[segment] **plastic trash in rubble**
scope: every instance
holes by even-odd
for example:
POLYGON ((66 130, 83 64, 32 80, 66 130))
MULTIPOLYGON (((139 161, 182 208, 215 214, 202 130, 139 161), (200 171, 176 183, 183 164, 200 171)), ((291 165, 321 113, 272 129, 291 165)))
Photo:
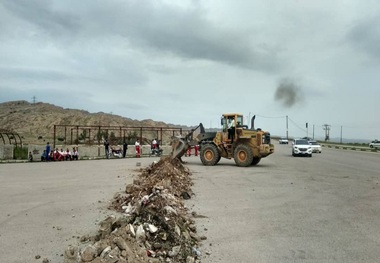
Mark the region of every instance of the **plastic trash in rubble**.
POLYGON ((146 196, 143 196, 141 200, 141 204, 146 205, 149 203, 149 197, 151 196, 147 195, 144 195, 146 196))
POLYGON ((125 212, 128 216, 129 215, 133 213, 135 209, 135 207, 130 204, 132 203, 128 203, 128 205, 126 206, 122 206, 122 208, 125 212))
POLYGON ((152 250, 147 250, 147 256, 155 258, 156 257, 156 253, 152 250))
POLYGON ((156 233, 158 229, 157 227, 152 224, 148 224, 148 229, 150 233, 156 233))
POLYGON ((193 254, 198 257, 201 257, 201 253, 197 248, 193 247, 192 250, 193 254))
POLYGON ((101 253, 100 256, 102 259, 106 258, 110 253, 112 249, 111 246, 107 246, 101 253))

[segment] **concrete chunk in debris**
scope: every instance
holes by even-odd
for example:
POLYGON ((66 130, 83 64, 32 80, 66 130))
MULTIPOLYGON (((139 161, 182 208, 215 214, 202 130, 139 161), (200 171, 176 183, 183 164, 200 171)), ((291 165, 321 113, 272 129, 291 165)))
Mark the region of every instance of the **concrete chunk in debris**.
POLYGON ((170 252, 169 250, 168 256, 170 257, 174 257, 178 255, 180 251, 181 247, 180 245, 178 246, 174 246, 170 252))
POLYGON ((70 246, 72 245, 68 246, 64 253, 64 263, 76 263, 80 261, 80 259, 79 248, 76 246, 70 246))
POLYGON ((83 262, 91 262, 97 256, 97 252, 96 248, 92 245, 87 245, 81 253, 81 258, 83 262))
POLYGON ((132 224, 128 224, 127 229, 128 227, 128 231, 126 231, 132 235, 132 237, 136 237, 136 233, 134 228, 132 224))
POLYGON ((144 225, 140 225, 137 227, 136 234, 136 240, 139 241, 145 241, 146 237, 145 232, 143 226, 144 225))
POLYGON ((172 214, 177 215, 177 213, 175 209, 170 206, 165 206, 164 209, 168 214, 172 214))

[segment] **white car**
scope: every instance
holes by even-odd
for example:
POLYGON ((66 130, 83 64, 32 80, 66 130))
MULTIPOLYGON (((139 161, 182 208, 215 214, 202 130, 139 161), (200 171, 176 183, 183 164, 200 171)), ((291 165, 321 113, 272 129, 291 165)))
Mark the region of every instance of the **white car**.
POLYGON ((279 144, 288 144, 288 139, 284 137, 281 137, 279 140, 279 144))
POLYGON ((376 140, 372 141, 370 144, 369 142, 369 147, 372 148, 380 148, 380 141, 376 140))
POLYGON ((322 152, 322 148, 320 144, 318 142, 314 141, 309 141, 309 145, 310 144, 312 148, 312 152, 315 153, 320 153, 322 152))
POLYGON ((313 151, 312 147, 306 139, 295 139, 292 144, 292 155, 295 156, 305 156, 312 157, 312 153, 313 151))

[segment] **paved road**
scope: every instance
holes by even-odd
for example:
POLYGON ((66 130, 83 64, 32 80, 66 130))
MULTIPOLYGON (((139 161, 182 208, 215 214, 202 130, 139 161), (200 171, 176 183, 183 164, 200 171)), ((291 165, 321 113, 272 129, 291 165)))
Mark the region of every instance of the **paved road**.
POLYGON ((208 218, 198 219, 198 227, 208 238, 203 249, 211 254, 205 257, 205 262, 354 262, 380 262, 380 154, 329 149, 323 149, 322 154, 313 154, 313 158, 301 157, 291 157, 291 145, 276 145, 276 153, 265 159, 256 167, 242 168, 233 167, 233 161, 225 161, 220 165, 213 167, 201 167, 196 160, 190 161, 188 165, 195 173, 195 182, 194 191, 198 194, 192 201, 194 210, 208 218))
MULTIPOLYGON (((314 154, 312 158, 292 158, 290 145, 276 145, 276 153, 265 159, 256 167, 240 168, 235 166, 233 161, 223 160, 215 167, 204 167, 196 156, 184 158, 193 173, 195 196, 187 202, 190 209, 206 217, 197 219, 198 231, 208 237, 201 248, 203 255, 202 263, 232 262, 380 262, 380 228, 379 224, 380 206, 380 154, 329 149, 323 149, 323 154, 314 154)), ((115 192, 122 190, 127 183, 131 182, 136 174, 136 159, 47 163, 0 164, 0 262, 41 262, 44 256, 54 262, 63 262, 62 254, 67 245, 76 243, 80 236, 92 233, 98 229, 97 223, 111 213, 104 208, 115 192), (36 260, 35 255, 40 255, 42 259, 36 260)), ((156 158, 140 158, 143 167, 151 163, 156 158)))

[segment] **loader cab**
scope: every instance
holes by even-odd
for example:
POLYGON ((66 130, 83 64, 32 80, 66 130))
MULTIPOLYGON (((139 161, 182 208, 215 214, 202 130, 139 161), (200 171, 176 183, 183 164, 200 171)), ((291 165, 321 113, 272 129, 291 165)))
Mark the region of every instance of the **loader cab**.
POLYGON ((223 132, 227 132, 228 127, 230 122, 232 121, 235 127, 243 126, 243 115, 232 113, 230 114, 226 114, 222 115, 221 120, 221 124, 223 132))
POLYGON ((263 144, 270 144, 271 142, 271 137, 269 132, 265 132, 264 135, 263 140, 263 144))
POLYGON ((236 128, 242 127, 243 123, 243 115, 234 113, 229 113, 231 114, 226 114, 222 115, 221 120, 221 124, 223 132, 223 141, 233 141, 234 138, 236 138, 236 128), (233 135, 231 133, 232 131, 233 135))

